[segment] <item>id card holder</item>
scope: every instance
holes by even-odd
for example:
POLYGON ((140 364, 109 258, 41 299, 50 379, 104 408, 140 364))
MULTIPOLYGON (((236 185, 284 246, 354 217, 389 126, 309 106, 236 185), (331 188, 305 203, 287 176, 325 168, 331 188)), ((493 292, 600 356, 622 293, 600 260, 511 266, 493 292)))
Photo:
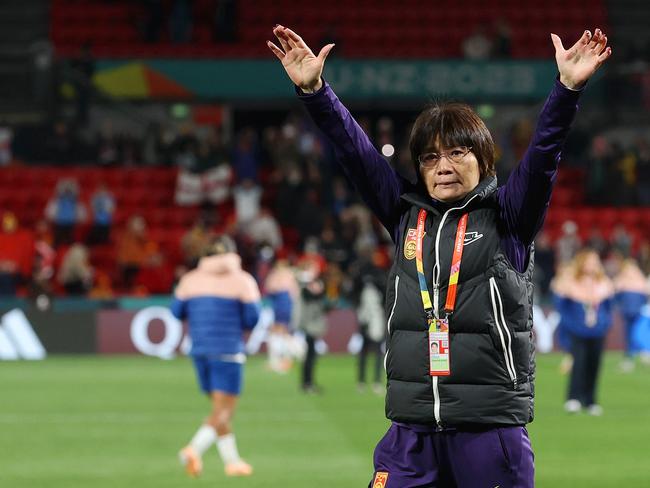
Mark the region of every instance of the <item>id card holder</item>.
POLYGON ((430 376, 450 376, 450 370, 449 337, 449 324, 447 319, 434 319, 429 329, 429 339, 428 343, 429 347, 429 354, 430 376))

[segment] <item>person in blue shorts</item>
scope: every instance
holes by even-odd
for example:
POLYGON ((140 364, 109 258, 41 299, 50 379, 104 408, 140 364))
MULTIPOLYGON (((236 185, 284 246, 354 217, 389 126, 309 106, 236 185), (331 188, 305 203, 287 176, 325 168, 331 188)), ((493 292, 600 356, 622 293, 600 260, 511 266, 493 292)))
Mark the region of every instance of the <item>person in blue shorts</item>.
POLYGON ((296 302, 300 295, 299 286, 287 259, 278 258, 266 279, 264 288, 266 297, 270 303, 274 314, 274 321, 270 328, 267 343, 269 361, 268 365, 271 370, 280 373, 286 373, 292 367, 295 348, 292 333, 296 302))
POLYGON ((625 350, 625 355, 620 367, 623 372, 629 372, 633 370, 635 365, 634 359, 638 352, 634 347, 632 338, 634 330, 634 325, 641 316, 642 311, 648 302, 648 296, 650 293, 650 287, 646 277, 639 267, 637 262, 632 258, 627 258, 623 262, 619 271, 614 279, 614 285, 616 290, 615 301, 616 306, 622 317, 624 326, 625 350))
POLYGON ((407 181, 385 160, 321 75, 326 57, 335 45, 327 44, 316 56, 297 33, 279 24, 273 30, 278 44, 266 42, 295 86, 297 94, 314 121, 331 142, 343 170, 395 242, 394 264, 388 275, 386 292, 387 340, 385 362, 387 374, 386 415, 393 423, 374 451, 375 474, 369 486, 387 488, 442 487, 532 487, 534 483, 533 453, 525 425, 533 420, 535 362, 532 330, 533 288, 533 242, 544 221, 558 169, 561 149, 577 110, 577 102, 588 79, 612 55, 604 33, 587 31, 566 51, 558 35, 551 35, 559 74, 542 109, 534 135, 525 155, 503 186, 497 187, 495 164, 495 144, 485 124, 468 104, 438 103, 426 108, 415 120, 408 144, 417 181, 407 181), (431 344, 437 341, 446 350, 436 358, 431 355, 431 344))
POLYGON ((225 466, 225 473, 229 476, 246 476, 252 474, 252 467, 240 458, 231 424, 242 388, 243 366, 246 359, 242 334, 245 329, 252 329, 258 321, 260 312, 260 292, 255 279, 241 268, 241 261, 233 241, 227 236, 221 236, 212 242, 194 270, 190 271, 182 277, 175 291, 175 297, 171 307, 172 312, 179 320, 187 320, 192 345, 191 354, 200 388, 212 400, 212 411, 191 440, 178 454, 189 475, 195 477, 202 473, 202 454, 215 443, 225 466))

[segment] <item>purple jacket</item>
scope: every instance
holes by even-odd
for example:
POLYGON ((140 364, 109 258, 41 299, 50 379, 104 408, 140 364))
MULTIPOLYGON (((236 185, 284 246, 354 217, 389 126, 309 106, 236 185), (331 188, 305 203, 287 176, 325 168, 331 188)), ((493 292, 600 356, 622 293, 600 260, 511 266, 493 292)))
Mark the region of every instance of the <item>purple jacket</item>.
MULTIPOLYGON (((521 162, 512 172, 505 185, 497 190, 500 215, 505 230, 502 234, 501 247, 515 269, 521 272, 526 268, 531 245, 545 218, 557 172, 561 149, 577 110, 577 102, 581 92, 568 89, 557 79, 539 115, 537 127, 530 144, 521 162)), ((389 232, 394 242, 399 242, 400 198, 402 194, 417 191, 417 187, 399 175, 380 154, 346 108, 337 97, 326 81, 324 86, 315 94, 305 94, 296 88, 298 95, 317 125, 331 141, 339 161, 351 182, 355 185, 366 203, 389 232)), ((431 198, 433 205, 440 204, 431 198)))

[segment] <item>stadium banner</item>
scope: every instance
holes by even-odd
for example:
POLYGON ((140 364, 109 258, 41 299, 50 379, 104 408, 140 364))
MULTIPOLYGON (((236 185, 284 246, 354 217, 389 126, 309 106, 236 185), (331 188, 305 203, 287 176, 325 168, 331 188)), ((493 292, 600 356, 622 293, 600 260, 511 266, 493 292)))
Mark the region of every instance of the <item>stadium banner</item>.
POLYGON ((51 310, 41 310, 29 304, 25 304, 18 308, 5 308, 0 303, 0 341, 4 352, 15 353, 13 357, 9 357, 5 354, 0 354, 0 358, 9 359, 42 359, 48 354, 92 354, 96 352, 95 322, 96 318, 96 312, 87 310, 70 310, 58 312, 51 310))
MULTIPOLYGON (((554 60, 465 61, 461 60, 436 61, 422 60, 346 60, 332 59, 327 62, 323 76, 332 84, 338 95, 348 100, 397 99, 430 100, 436 98, 458 97, 467 100, 479 100, 521 102, 546 98, 557 72, 554 60)), ((193 98, 254 100, 259 99, 269 100, 296 97, 293 88, 276 59, 262 60, 176 60, 150 59, 146 60, 98 60, 94 81, 98 89, 118 98, 188 100, 193 98)))
POLYGON ((97 315, 97 354, 142 354, 159 357, 165 359, 170 359, 180 354, 186 354, 189 349, 189 341, 186 326, 175 318, 168 308, 157 305, 143 307, 139 311, 127 310, 100 310, 97 315))
MULTIPOLYGON (((141 354, 167 359, 188 353, 191 347, 186 324, 177 320, 168 309, 169 296, 146 298, 132 298, 104 303, 105 308, 99 308, 101 301, 94 301, 92 308, 87 300, 80 299, 52 300, 50 307, 43 309, 26 300, 0 300, 0 360, 43 359, 49 354, 141 354)), ((352 308, 343 308, 330 311, 327 316, 328 330, 321 343, 321 351, 331 353, 357 353, 360 345, 356 315, 352 308)), ((534 329, 538 352, 545 353, 555 350, 555 330, 559 322, 559 315, 551 308, 534 307, 534 329)), ((247 353, 252 354, 264 352, 268 327, 272 322, 272 311, 265 308, 262 317, 255 330, 245 337, 247 353)), ((615 313, 613 326, 607 337, 606 348, 610 350, 621 350, 624 344, 623 327, 619 316, 615 313)))

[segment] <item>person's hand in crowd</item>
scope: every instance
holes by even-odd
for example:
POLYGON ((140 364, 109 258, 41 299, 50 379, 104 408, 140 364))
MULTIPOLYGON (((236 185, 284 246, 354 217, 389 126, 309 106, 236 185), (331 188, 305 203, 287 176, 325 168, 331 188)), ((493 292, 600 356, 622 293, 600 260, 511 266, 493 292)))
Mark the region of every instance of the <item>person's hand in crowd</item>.
POLYGON ((280 25, 276 25, 273 32, 280 44, 281 48, 272 42, 267 40, 267 45, 280 61, 292 82, 300 88, 303 92, 312 93, 318 90, 322 87, 321 75, 323 70, 325 60, 331 50, 335 44, 328 44, 322 48, 317 56, 316 56, 303 40, 300 36, 290 29, 280 25))
POLYGON ((555 34, 551 34, 551 38, 555 49, 555 56, 560 76, 560 81, 567 87, 571 89, 580 89, 587 81, 611 55, 612 51, 607 45, 607 37, 601 30, 597 28, 592 36, 591 32, 587 29, 582 36, 570 49, 565 50, 560 37, 555 34))

